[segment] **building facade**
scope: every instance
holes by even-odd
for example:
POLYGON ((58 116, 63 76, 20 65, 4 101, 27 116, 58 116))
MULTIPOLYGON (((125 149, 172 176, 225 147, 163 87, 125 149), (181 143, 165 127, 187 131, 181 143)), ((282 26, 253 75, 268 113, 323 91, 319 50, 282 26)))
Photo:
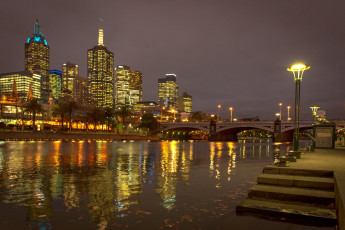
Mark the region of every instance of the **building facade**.
POLYGON ((41 89, 40 97, 38 98, 40 101, 47 102, 49 98, 50 93, 49 80, 49 47, 46 40, 43 35, 37 20, 34 26, 34 31, 33 36, 28 38, 25 44, 25 71, 28 71, 36 75, 40 75, 41 83, 40 85, 41 89))
POLYGON ((191 113, 192 111, 192 96, 188 95, 185 91, 181 96, 178 97, 178 111, 181 112, 191 113))
POLYGON ((129 108, 134 109, 134 107, 138 102, 142 101, 142 73, 138 71, 131 71, 129 66, 122 65, 116 67, 115 74, 115 107, 118 108, 125 105, 131 107, 129 108))
POLYGON ((52 95, 54 99, 59 99, 62 89, 62 72, 58 70, 50 70, 49 73, 49 80, 50 84, 51 94, 52 95))
POLYGON ((158 99, 159 105, 163 107, 163 106, 169 109, 172 109, 177 108, 178 90, 178 85, 176 82, 176 75, 174 74, 166 74, 165 78, 158 79, 158 99))
POLYGON ((88 58, 87 56, 88 63, 88 67, 87 71, 88 77, 88 90, 90 97, 94 102, 97 107, 112 108, 114 100, 114 54, 105 47, 103 43, 103 30, 99 29, 98 45, 88 50, 88 58))
POLYGON ((0 74, 0 95, 12 94, 15 87, 16 89, 18 98, 22 101, 27 101, 29 96, 37 99, 41 98, 41 76, 37 74, 34 74, 28 71, 23 71, 21 72, 16 72, 0 74), (14 88, 14 83, 16 85, 14 88))

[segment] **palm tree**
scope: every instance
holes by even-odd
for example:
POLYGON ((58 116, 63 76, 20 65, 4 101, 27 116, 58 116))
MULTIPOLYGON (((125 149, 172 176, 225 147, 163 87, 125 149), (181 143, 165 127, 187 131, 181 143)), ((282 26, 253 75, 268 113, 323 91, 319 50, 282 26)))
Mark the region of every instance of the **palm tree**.
POLYGON ((122 118, 123 126, 125 129, 125 118, 131 115, 132 114, 128 107, 125 105, 121 107, 120 108, 117 112, 116 110, 116 115, 117 115, 122 118))
POLYGON ((69 129, 71 132, 72 128, 72 119, 73 111, 78 108, 78 106, 76 102, 72 100, 65 102, 66 113, 69 117, 69 129))
POLYGON ((40 113, 44 111, 43 110, 42 106, 35 97, 27 103, 25 107, 25 111, 32 114, 33 126, 33 130, 36 131, 36 127, 35 123, 36 119, 36 113, 40 113))
POLYGON ((104 116, 104 110, 100 108, 96 107, 91 110, 91 111, 88 115, 88 116, 94 123, 94 130, 96 130, 96 126, 99 121, 103 120, 104 116))
POLYGON ((105 108, 104 115, 105 118, 107 122, 107 128, 108 126, 107 130, 109 130, 109 125, 110 121, 114 116, 115 114, 113 109, 109 108, 105 108))
POLYGON ((62 102, 58 102, 60 103, 57 103, 55 107, 53 109, 53 116, 59 116, 61 117, 61 121, 62 125, 61 130, 65 129, 64 128, 64 118, 67 112, 66 103, 62 102))

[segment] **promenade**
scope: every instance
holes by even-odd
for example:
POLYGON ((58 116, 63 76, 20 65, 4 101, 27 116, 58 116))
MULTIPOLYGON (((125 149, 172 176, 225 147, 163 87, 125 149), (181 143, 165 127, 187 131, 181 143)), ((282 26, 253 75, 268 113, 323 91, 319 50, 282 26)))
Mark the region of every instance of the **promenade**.
POLYGON ((316 149, 312 152, 305 152, 301 154, 301 158, 294 162, 289 162, 287 167, 281 167, 269 165, 264 168, 263 173, 258 178, 258 184, 253 186, 248 193, 248 198, 238 205, 238 211, 274 216, 287 216, 303 220, 308 222, 308 218, 321 221, 320 223, 334 219, 338 225, 338 229, 345 230, 345 147, 337 145, 335 149, 316 149), (331 206, 325 207, 332 203, 336 205, 331 206), (317 203, 316 208, 312 205, 317 203), (334 214, 332 214, 332 209, 334 209, 334 214), (323 210, 322 206, 327 208, 323 210))

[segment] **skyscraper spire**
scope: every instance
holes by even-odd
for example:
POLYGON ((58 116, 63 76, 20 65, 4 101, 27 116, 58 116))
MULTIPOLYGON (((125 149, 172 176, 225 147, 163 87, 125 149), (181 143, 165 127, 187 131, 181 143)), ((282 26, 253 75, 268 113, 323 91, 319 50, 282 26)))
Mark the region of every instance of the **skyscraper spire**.
POLYGON ((33 36, 36 37, 43 37, 43 34, 41 32, 40 27, 38 23, 38 19, 36 19, 36 22, 34 26, 34 32, 33 36))
POLYGON ((103 24, 103 19, 101 18, 99 18, 100 22, 99 33, 98 41, 98 45, 103 46, 104 46, 103 39, 103 27, 102 22, 103 24))

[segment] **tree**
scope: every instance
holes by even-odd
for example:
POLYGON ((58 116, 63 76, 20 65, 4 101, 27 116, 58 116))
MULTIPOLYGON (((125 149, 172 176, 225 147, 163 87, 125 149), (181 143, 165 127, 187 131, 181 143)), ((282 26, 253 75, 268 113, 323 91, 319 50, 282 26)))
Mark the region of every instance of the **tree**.
POLYGON ((66 103, 65 103, 61 101, 58 103, 57 103, 53 109, 53 116, 60 116, 61 118, 62 127, 61 128, 63 131, 64 127, 64 118, 67 112, 66 103))
POLYGON ((114 110, 110 108, 106 108, 104 111, 104 116, 107 122, 107 125, 109 131, 109 124, 112 119, 115 115, 114 110))
POLYGON ((72 128, 72 117, 74 110, 78 108, 78 106, 76 102, 72 100, 65 102, 66 115, 67 114, 69 118, 69 129, 71 132, 72 128))
POLYGON ((94 122, 94 130, 96 130, 96 126, 98 122, 103 120, 104 118, 104 110, 100 108, 96 107, 94 107, 88 115, 89 119, 94 122))
POLYGON ((117 111, 116 110, 116 115, 122 118, 123 125, 125 128, 125 118, 131 115, 132 114, 128 107, 125 105, 123 106, 117 111))
POLYGON ((33 126, 33 130, 36 131, 36 127, 35 123, 36 119, 36 114, 39 113, 43 112, 43 110, 42 106, 35 97, 27 103, 25 107, 25 111, 32 114, 33 126))
POLYGON ((142 116, 139 126, 140 128, 147 129, 152 133, 153 132, 158 129, 158 124, 159 124, 157 120, 152 113, 147 113, 142 116))
POLYGON ((188 120, 192 122, 199 121, 203 121, 203 116, 201 112, 199 111, 198 111, 191 113, 191 114, 188 119, 188 120))

